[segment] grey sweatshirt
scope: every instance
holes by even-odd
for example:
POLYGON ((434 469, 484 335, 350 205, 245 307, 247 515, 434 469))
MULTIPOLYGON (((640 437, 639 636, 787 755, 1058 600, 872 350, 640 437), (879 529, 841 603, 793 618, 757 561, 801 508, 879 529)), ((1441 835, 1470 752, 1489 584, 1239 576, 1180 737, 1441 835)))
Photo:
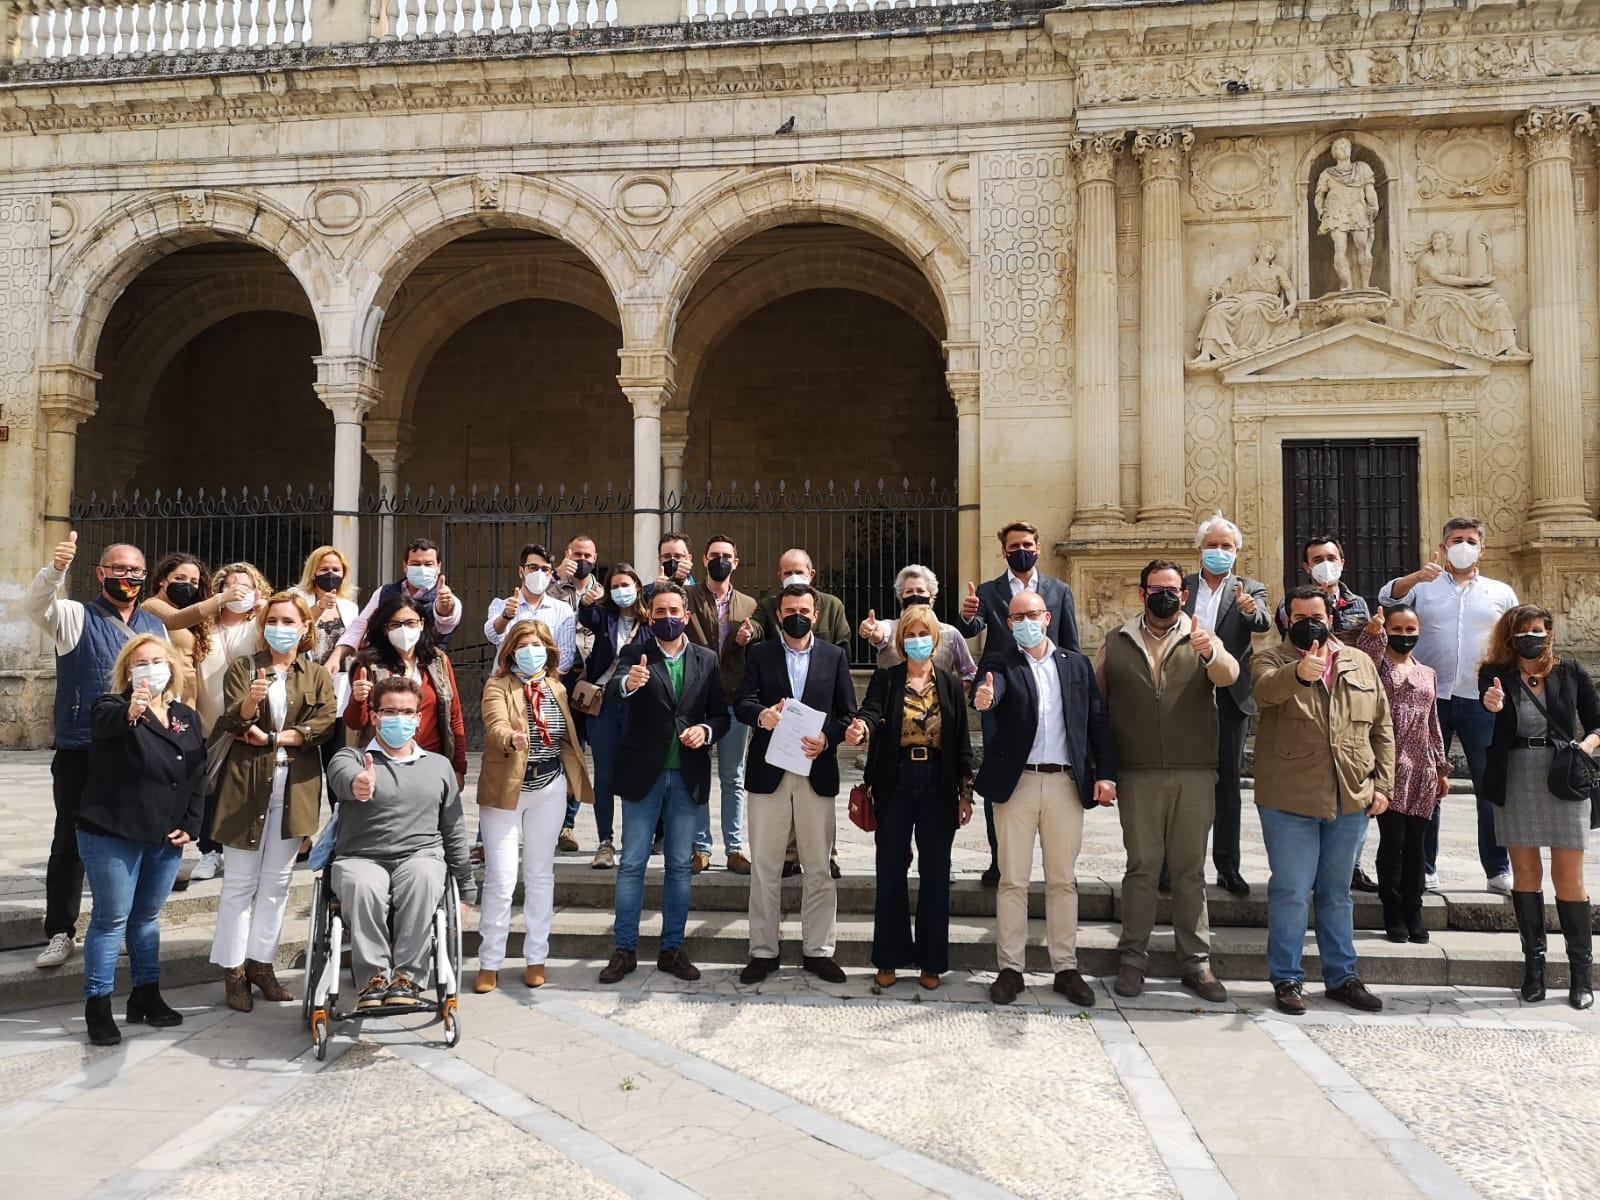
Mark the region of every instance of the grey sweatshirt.
POLYGON ((340 809, 335 856, 361 857, 392 865, 424 851, 442 846, 447 867, 454 874, 462 901, 471 902, 475 895, 467 832, 453 767, 449 759, 420 749, 415 760, 396 763, 379 750, 372 751, 376 781, 374 796, 366 802, 354 800, 353 779, 363 771, 366 750, 348 746, 333 755, 326 772, 331 796, 340 809))

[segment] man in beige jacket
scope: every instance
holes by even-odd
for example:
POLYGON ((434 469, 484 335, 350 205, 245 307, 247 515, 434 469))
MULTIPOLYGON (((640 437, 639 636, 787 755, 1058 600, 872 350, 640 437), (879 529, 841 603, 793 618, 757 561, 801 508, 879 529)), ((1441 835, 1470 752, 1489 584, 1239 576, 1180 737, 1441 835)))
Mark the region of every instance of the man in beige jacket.
POLYGON ((1396 767, 1389 703, 1371 658, 1341 643, 1331 634, 1327 596, 1317 587, 1294 588, 1287 597, 1288 632, 1283 644, 1253 657, 1251 668, 1254 694, 1261 711, 1255 754, 1255 799, 1269 861, 1267 963, 1279 1010, 1291 1015, 1304 1014, 1302 949, 1310 899, 1315 898, 1317 946, 1328 997, 1362 1011, 1377 1012, 1383 1007, 1357 975, 1350 884, 1359 837, 1366 820, 1386 810, 1396 767))

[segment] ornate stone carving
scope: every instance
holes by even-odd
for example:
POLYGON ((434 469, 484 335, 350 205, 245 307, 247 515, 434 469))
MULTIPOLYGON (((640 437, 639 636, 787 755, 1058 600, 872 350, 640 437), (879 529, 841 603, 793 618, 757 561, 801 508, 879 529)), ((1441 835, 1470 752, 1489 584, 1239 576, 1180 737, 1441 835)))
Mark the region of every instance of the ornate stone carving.
POLYGON ((1278 154, 1270 143, 1258 136, 1208 140, 1194 155, 1191 162, 1190 191, 1196 206, 1205 211, 1259 211, 1271 208, 1279 195, 1278 154))
POLYGON ((80 219, 78 207, 70 197, 62 196, 51 197, 49 239, 51 245, 60 245, 67 241, 77 229, 80 219))
POLYGON ((1191 365, 1200 365, 1229 360, 1275 346, 1301 335, 1296 315, 1297 299, 1293 283, 1285 270, 1275 262, 1278 244, 1264 240, 1254 248, 1254 262, 1215 285, 1209 293, 1209 306, 1198 334, 1198 352, 1191 365))
POLYGON ((654 174, 637 174, 620 177, 612 190, 611 205, 619 219, 628 224, 638 226, 652 226, 665 221, 670 215, 675 204, 673 183, 670 176, 654 174))
POLYGON ((0 411, 4 411, 6 423, 19 429, 33 426, 35 390, 33 384, 39 333, 38 323, 39 299, 45 285, 49 251, 50 205, 43 195, 25 194, 0 198, 0 259, 7 267, 0 275, 0 411))
POLYGON ((205 220, 208 201, 208 196, 205 190, 184 190, 179 193, 180 211, 183 221, 196 224, 205 220))
POLYGON ((1073 159, 1079 184, 1098 181, 1114 182, 1118 158, 1126 145, 1126 134, 1118 131, 1074 135, 1067 144, 1068 153, 1073 159))
POLYGON ((1417 171, 1417 195, 1422 199, 1450 198, 1455 199, 1510 195, 1515 189, 1514 154, 1510 133, 1504 129, 1491 127, 1479 129, 1429 129, 1418 134, 1416 149, 1417 171))
POLYGON ((1450 232, 1437 228, 1410 253, 1416 274, 1416 285, 1409 303, 1408 329, 1456 349, 1494 358, 1526 359, 1529 355, 1518 347, 1515 323, 1506 300, 1494 289, 1488 234, 1479 230, 1473 234, 1465 261, 1456 255, 1450 232))
POLYGON ((1573 158, 1575 134, 1589 132, 1594 126, 1594 116, 1586 109, 1567 109, 1538 107, 1529 110, 1516 125, 1514 132, 1525 144, 1530 164, 1548 158, 1562 158, 1569 159, 1573 158))
POLYGON ((1141 129, 1135 132, 1131 150, 1140 165, 1142 179, 1148 181, 1163 178, 1177 179, 1181 177, 1184 161, 1194 143, 1194 135, 1189 128, 1162 127, 1155 129, 1141 129))
POLYGON ((815 164, 797 164, 790 167, 790 187, 792 199, 803 202, 814 201, 817 197, 817 168, 815 164))
POLYGON ((1375 176, 1370 165, 1352 159, 1352 144, 1348 138, 1340 137, 1332 145, 1334 163, 1320 173, 1315 190, 1315 207, 1319 220, 1318 234, 1329 235, 1333 244, 1333 265, 1342 291, 1369 290, 1373 265, 1372 249, 1379 210, 1375 176))
POLYGON ((499 173, 486 172, 473 175, 472 180, 475 207, 481 210, 499 209, 501 201, 502 177, 499 173))
POLYGON ((935 181, 935 191, 953 212, 965 212, 970 210, 972 199, 972 174, 969 163, 965 158, 948 161, 939 168, 935 181))
POLYGON ((1566 576, 1561 596, 1559 615, 1564 619, 1566 626, 1561 639, 1568 644, 1575 642, 1592 645, 1600 641, 1600 577, 1592 573, 1575 573, 1566 576))
POLYGON ((326 236, 340 236, 354 233, 364 220, 366 212, 365 194, 358 187, 337 184, 317 188, 306 201, 306 216, 313 229, 326 236))

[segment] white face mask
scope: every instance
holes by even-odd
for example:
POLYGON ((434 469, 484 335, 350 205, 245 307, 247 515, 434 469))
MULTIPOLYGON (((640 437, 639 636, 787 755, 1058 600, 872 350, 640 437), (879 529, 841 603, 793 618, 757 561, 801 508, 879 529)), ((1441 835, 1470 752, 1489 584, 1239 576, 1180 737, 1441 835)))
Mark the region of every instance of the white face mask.
POLYGON ((1342 565, 1339 561, 1325 560, 1313 565, 1310 572, 1312 580, 1319 585, 1326 587, 1338 582, 1342 576, 1342 565))
POLYGON ((782 581, 783 586, 798 585, 809 585, 811 581, 810 574, 796 572, 783 576, 782 581))
POLYGON ((387 635, 392 646, 403 653, 410 653, 415 647, 420 639, 422 632, 420 628, 413 628, 402 627, 389 631, 387 635))
POLYGON ((530 595, 543 595, 549 588, 552 576, 549 571, 542 569, 536 569, 524 574, 524 585, 530 595))
POLYGON ((1458 570, 1465 570, 1475 565, 1481 555, 1481 548, 1475 544, 1466 542, 1459 542, 1450 546, 1446 552, 1446 556, 1452 566, 1458 570))
POLYGON ((257 606, 257 593, 253 590, 249 590, 242 599, 226 602, 226 608, 236 613, 246 613, 252 611, 257 606))
POLYGON ((135 664, 130 670, 130 680, 135 689, 142 684, 155 696, 164 692, 171 678, 171 667, 165 662, 135 664))

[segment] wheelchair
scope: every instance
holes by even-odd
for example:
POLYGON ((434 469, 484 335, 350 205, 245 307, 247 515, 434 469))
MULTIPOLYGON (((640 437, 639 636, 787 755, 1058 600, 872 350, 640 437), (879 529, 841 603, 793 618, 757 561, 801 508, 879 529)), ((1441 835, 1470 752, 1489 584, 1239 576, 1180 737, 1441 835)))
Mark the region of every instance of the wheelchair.
POLYGON ((458 1046, 462 1031, 458 998, 462 958, 462 938, 458 887, 453 875, 447 874, 444 894, 433 916, 433 999, 425 992, 417 1005, 339 1009, 345 942, 345 925, 338 896, 331 882, 331 863, 317 875, 309 920, 303 1011, 317 1060, 325 1060, 334 1023, 370 1018, 434 1014, 442 1024, 446 1048, 458 1046))

